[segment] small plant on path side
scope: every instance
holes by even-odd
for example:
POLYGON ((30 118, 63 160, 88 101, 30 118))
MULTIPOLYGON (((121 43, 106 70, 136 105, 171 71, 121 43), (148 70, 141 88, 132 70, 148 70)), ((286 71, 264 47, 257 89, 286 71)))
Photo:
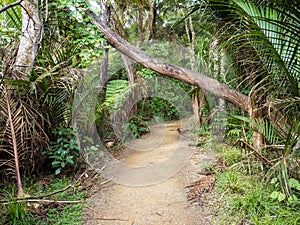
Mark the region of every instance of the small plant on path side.
POLYGON ((56 175, 61 173, 64 168, 71 165, 75 165, 79 158, 80 154, 80 150, 78 144, 77 138, 75 132, 73 128, 65 127, 64 128, 61 124, 59 128, 55 128, 51 131, 56 137, 57 135, 57 140, 52 142, 51 141, 51 146, 45 151, 42 153, 46 155, 51 159, 53 159, 52 164, 52 168, 56 168, 55 173, 56 175))

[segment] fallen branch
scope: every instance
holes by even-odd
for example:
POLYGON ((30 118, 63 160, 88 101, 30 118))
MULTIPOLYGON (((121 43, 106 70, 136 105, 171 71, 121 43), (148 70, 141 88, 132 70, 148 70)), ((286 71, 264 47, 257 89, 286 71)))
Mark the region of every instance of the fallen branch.
POLYGON ((101 212, 91 207, 87 207, 88 209, 96 213, 100 214, 101 212))
POLYGON ((54 195, 65 191, 72 187, 76 186, 74 185, 68 185, 64 188, 59 190, 57 190, 48 194, 37 196, 27 198, 30 199, 40 199, 45 197, 49 197, 54 195))
MULTIPOLYGON (((24 202, 22 201, 34 202, 35 200, 39 201, 43 199, 41 198, 49 197, 54 195, 65 191, 69 189, 70 188, 74 188, 82 177, 86 172, 85 170, 79 177, 74 183, 75 184, 70 184, 63 188, 64 189, 57 190, 47 194, 36 196, 30 196, 22 198, 18 198, 14 200, 2 200, 1 199, 0 204, 7 204, 13 202, 24 202)), ((48 201, 55 201, 59 203, 59 201, 53 200, 45 200, 48 201)), ((69 202, 67 201, 66 201, 64 202, 69 202)))
POLYGON ((85 201, 77 200, 70 201, 60 200, 43 199, 30 199, 26 198, 28 199, 21 199, 9 201, 4 202, 0 203, 4 205, 15 203, 28 202, 47 203, 51 203, 68 204, 75 204, 82 203, 85 201))
POLYGON ((8 10, 8 9, 21 4, 23 0, 19 0, 19 1, 11 3, 7 5, 0 9, 0 13, 4 12, 4 11, 8 10))

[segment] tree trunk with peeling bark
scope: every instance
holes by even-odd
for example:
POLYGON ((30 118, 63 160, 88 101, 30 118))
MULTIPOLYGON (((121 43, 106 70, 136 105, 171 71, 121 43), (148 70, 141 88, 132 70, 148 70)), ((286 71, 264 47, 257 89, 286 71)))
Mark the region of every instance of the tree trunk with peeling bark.
POLYGON ((34 0, 30 1, 29 0, 25 0, 21 3, 22 9, 22 35, 21 37, 15 64, 15 69, 22 75, 30 74, 35 61, 36 53, 37 55, 38 45, 41 40, 42 36, 43 26, 41 15, 39 9, 38 0, 34 0))
POLYGON ((165 75, 199 87, 208 92, 214 95, 222 98, 231 102, 239 107, 243 110, 249 112, 251 108, 248 96, 241 93, 218 81, 203 74, 181 67, 168 63, 161 61, 147 54, 136 47, 129 43, 125 40, 112 31, 104 24, 101 21, 93 12, 88 12, 89 16, 90 14, 94 20, 94 22, 98 28, 106 37, 108 42, 115 48, 132 59, 139 63, 145 67, 155 71, 163 75, 165 75))

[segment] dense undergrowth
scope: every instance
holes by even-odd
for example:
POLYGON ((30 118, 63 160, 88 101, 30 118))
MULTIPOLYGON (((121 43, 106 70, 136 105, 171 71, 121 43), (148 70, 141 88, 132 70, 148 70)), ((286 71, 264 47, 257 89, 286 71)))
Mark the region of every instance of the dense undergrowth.
POLYGON ((208 166, 216 172, 216 178, 215 187, 213 193, 207 194, 210 209, 216 213, 216 217, 212 217, 213 224, 244 224, 267 225, 271 224, 278 225, 293 225, 300 224, 299 209, 300 211, 300 202, 292 199, 289 199, 284 196, 280 198, 275 194, 281 191, 274 179, 272 181, 266 176, 261 163, 241 149, 223 145, 216 153, 218 156, 223 158, 226 163, 226 167, 219 171, 214 170, 214 165, 208 166))
POLYGON ((73 177, 65 176, 56 177, 50 176, 52 177, 46 177, 41 180, 37 180, 32 177, 25 180, 27 197, 31 200, 21 202, 16 200, 15 193, 16 189, 15 185, 8 183, 2 185, 0 196, 2 203, 0 206, 0 224, 14 225, 51 224, 56 224, 67 225, 72 224, 76 225, 83 224, 83 217, 82 210, 85 204, 84 201, 89 195, 87 191, 87 184, 81 179, 75 181, 73 177))

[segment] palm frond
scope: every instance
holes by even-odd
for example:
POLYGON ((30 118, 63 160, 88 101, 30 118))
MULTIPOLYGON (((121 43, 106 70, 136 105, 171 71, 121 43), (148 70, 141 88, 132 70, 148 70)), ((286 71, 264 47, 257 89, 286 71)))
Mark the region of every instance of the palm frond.
MULTIPOLYGON (((9 28, 13 28, 19 30, 17 31, 21 31, 22 25, 21 12, 21 8, 20 6, 16 6, 10 8, 4 12, 3 12, 6 16, 6 20, 3 22, 6 24, 2 24, 9 28)), ((14 2, 13 0, 5 0, 0 2, 0 7, 3 7, 8 4, 14 2)))
MULTIPOLYGON (((262 6, 257 6, 251 2, 234 1, 239 7, 237 9, 239 14, 245 15, 249 19, 246 21, 252 20, 258 29, 249 29, 250 35, 263 43, 265 52, 261 52, 265 59, 268 68, 274 66, 274 60, 280 65, 288 79, 292 88, 293 93, 295 96, 299 96, 299 89, 297 81, 299 72, 299 66, 297 62, 300 56, 299 47, 300 36, 294 32, 291 28, 299 27, 298 22, 292 19, 293 15, 284 15, 276 10, 278 9, 262 6), (243 9, 243 13, 239 11, 243 9)), ((254 44, 257 40, 253 40, 254 44)))
POLYGON ((0 125, 0 169, 3 173, 3 176, 9 177, 11 175, 15 175, 14 165, 15 166, 13 155, 15 157, 14 150, 18 151, 20 169, 23 173, 27 174, 36 169, 43 159, 41 157, 41 151, 48 145, 48 137, 43 127, 46 122, 42 115, 34 108, 34 102, 27 97, 19 95, 18 91, 11 88, 6 85, 1 87, 0 106, 0 112, 1 116, 0 125), (13 138, 15 138, 15 143, 13 142, 13 138))

